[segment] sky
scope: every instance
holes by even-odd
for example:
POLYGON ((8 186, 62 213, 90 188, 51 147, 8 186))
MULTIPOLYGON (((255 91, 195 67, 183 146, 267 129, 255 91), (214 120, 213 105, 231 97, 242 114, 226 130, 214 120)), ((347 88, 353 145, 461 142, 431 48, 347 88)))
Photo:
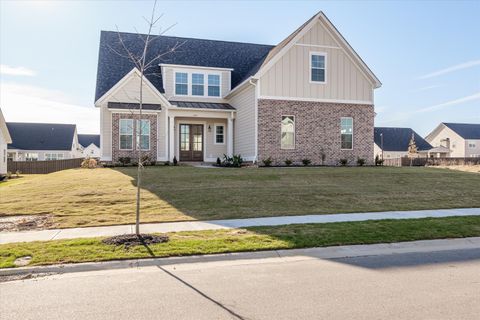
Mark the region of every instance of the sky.
MULTIPOLYGON (((277 44, 317 12, 322 10, 382 82, 383 86, 375 91, 376 126, 392 126, 411 127, 424 137, 441 122, 480 123, 480 8, 480 1, 292 1, 159 1, 158 12, 164 14, 160 24, 163 28, 176 24, 167 35, 268 44, 277 44)), ((99 133, 99 110, 94 107, 94 96, 100 31, 104 30, 145 31, 146 26, 142 17, 151 14, 152 1, 17 1, 0 0, 0 105, 7 121, 67 123, 76 123, 80 133, 99 133)))

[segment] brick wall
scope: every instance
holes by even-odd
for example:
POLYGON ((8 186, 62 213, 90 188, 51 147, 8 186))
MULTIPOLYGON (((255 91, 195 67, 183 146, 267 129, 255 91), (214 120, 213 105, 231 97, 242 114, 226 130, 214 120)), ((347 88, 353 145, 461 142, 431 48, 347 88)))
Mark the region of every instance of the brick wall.
POLYGON ((322 153, 326 154, 324 165, 337 165, 339 160, 345 158, 349 160, 349 165, 356 165, 357 157, 366 159, 368 165, 373 163, 373 154, 374 106, 367 105, 329 103, 260 99, 258 103, 258 154, 259 164, 262 165, 262 160, 271 157, 275 165, 283 165, 286 158, 290 159, 299 164, 303 158, 309 158, 314 165, 322 164, 322 153), (281 123, 282 115, 295 115, 295 150, 281 150, 281 123), (353 117, 353 150, 341 150, 340 117, 353 117))
MULTIPOLYGON (((119 157, 130 157, 133 163, 138 156, 138 151, 136 150, 135 127, 134 129, 133 146, 133 150, 120 150, 119 135, 119 119, 139 119, 137 115, 130 114, 124 113, 112 113, 112 162, 118 162, 119 157)), ((142 119, 150 120, 150 150, 142 150, 142 156, 148 155, 150 159, 157 160, 157 115, 153 114, 143 114, 142 119)), ((137 123, 134 121, 134 125, 137 123)))

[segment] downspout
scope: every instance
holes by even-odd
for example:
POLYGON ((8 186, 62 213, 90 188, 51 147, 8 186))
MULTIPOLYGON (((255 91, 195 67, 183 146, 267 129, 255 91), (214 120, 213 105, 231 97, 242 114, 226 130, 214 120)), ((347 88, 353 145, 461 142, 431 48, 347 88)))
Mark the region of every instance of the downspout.
POLYGON ((253 76, 249 81, 249 83, 255 87, 255 97, 254 108, 255 116, 254 120, 255 130, 254 129, 255 137, 255 142, 254 146, 255 150, 254 156, 253 163, 257 163, 258 161, 258 110, 258 96, 259 96, 258 92, 259 86, 257 86, 258 79, 255 79, 255 81, 252 80, 254 80, 253 76))

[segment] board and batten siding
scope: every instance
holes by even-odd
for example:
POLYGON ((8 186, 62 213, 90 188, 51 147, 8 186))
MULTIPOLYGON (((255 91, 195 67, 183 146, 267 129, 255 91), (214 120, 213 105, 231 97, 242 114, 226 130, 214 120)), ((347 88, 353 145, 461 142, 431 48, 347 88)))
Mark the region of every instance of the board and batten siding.
MULTIPOLYGON (((181 101, 210 102, 226 102, 223 98, 230 92, 231 88, 231 75, 230 71, 213 70, 204 69, 184 68, 162 67, 163 82, 165 93, 165 95, 168 100, 181 101), (221 97, 210 97, 206 96, 202 97, 189 95, 189 96, 182 95, 176 96, 175 93, 175 72, 199 73, 206 74, 219 74, 221 77, 221 97)), ((205 86, 205 92, 207 92, 207 88, 208 82, 206 76, 204 80, 205 86)), ((191 81, 190 76, 188 82, 189 86, 191 86, 191 81)))
POLYGON ((245 159, 252 162, 256 156, 255 143, 256 136, 255 135, 255 86, 249 84, 246 88, 230 97, 229 103, 237 110, 234 127, 234 154, 240 154, 245 159))
POLYGON ((339 41, 333 37, 321 23, 317 22, 313 27, 290 48, 260 79, 261 85, 259 95, 269 97, 279 97, 341 100, 373 102, 373 85, 371 81, 354 61, 350 54, 342 48, 339 41), (320 53, 326 53, 326 84, 310 83, 310 54, 315 52, 320 53))

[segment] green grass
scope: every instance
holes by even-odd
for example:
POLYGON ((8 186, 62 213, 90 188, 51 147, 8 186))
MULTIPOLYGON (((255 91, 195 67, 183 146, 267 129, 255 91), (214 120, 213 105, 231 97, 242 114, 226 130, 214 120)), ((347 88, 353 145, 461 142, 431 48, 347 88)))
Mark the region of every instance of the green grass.
MULTIPOLYGON (((405 210, 480 207, 480 174, 433 168, 356 167, 336 168, 266 168, 210 169, 187 167, 160 166, 145 168, 142 190, 142 222, 156 222, 259 217, 271 216, 405 210)), ((45 175, 34 175, 26 176, 11 183, 0 184, 0 215, 37 214, 52 214, 55 223, 52 227, 76 227, 133 223, 135 216, 135 168, 113 169, 72 169, 45 175)))
MULTIPOLYGON (((340 245, 384 243, 428 239, 469 237, 480 236, 480 217, 476 216, 469 217, 435 218, 404 220, 390 220, 318 224, 292 225, 225 230, 169 233, 170 241, 166 243, 152 245, 149 247, 155 257, 183 256, 187 255, 266 250, 302 248, 340 245)), ((39 265, 138 258, 147 258, 152 256, 144 246, 138 246, 126 249, 122 246, 117 247, 101 243, 102 238, 87 239, 59 240, 41 242, 19 243, 0 245, 0 268, 13 267, 13 263, 16 258, 24 256, 33 256, 30 265, 39 265)))

